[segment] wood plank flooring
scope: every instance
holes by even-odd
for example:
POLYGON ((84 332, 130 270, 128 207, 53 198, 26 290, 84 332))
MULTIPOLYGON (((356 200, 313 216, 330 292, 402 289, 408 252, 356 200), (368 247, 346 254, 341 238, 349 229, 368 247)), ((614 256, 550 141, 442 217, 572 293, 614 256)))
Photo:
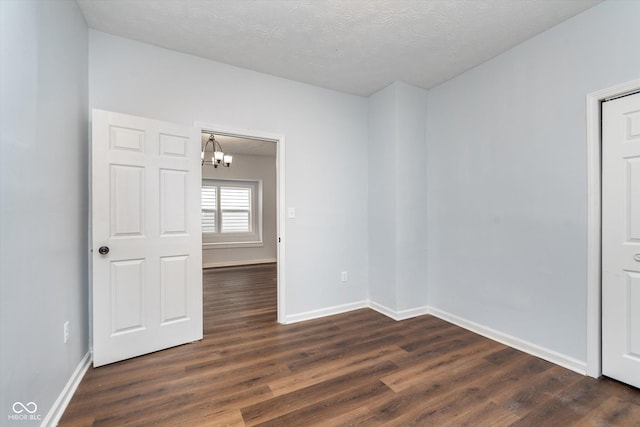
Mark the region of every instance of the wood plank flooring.
POLYGON ((606 379, 594 380, 497 343, 430 316, 397 322, 369 309, 288 325, 276 324, 276 265, 265 265, 209 270, 204 271, 204 340, 88 371, 71 401, 59 426, 348 426, 640 426, 640 390, 606 379))

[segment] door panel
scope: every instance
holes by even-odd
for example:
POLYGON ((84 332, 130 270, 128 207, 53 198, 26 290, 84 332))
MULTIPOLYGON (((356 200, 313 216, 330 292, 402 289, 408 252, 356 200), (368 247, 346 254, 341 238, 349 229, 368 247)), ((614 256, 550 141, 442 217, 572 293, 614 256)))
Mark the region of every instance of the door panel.
POLYGON ((627 310, 630 316, 629 321, 629 354, 640 360, 640 310, 634 309, 634 307, 640 307, 640 274, 627 272, 627 282, 628 304, 627 310))
POLYGON ((202 338, 202 298, 200 196, 201 176, 199 131, 195 128, 94 109, 92 131, 92 202, 94 367, 193 341, 202 338), (107 254, 100 254, 97 249, 103 246, 110 248, 107 254))
POLYGON ((188 171, 180 171, 160 169, 160 223, 162 236, 173 234, 187 234, 187 221, 188 215, 186 202, 188 177, 188 171))
POLYGON ((603 103, 602 190, 602 316, 603 374, 640 388, 640 94, 635 94, 603 103))
POLYGON ((145 299, 145 279, 144 275, 145 267, 145 259, 133 259, 124 261, 116 261, 111 263, 110 285, 111 293, 110 297, 111 307, 111 334, 118 334, 127 333, 140 330, 145 328, 145 317, 144 313, 145 299))
POLYGON ((110 228, 112 237, 137 236, 142 236, 144 227, 144 167, 134 166, 114 165, 110 165, 110 180, 111 226, 110 228))
POLYGON ((626 196, 627 204, 626 208, 628 212, 627 217, 628 221, 627 232, 627 240, 629 241, 640 242, 640 215, 633 215, 634 212, 639 214, 640 210, 640 191, 638 191, 638 186, 633 184, 640 182, 640 158, 637 157, 626 161, 627 177, 627 194, 626 196))
POLYGON ((187 281, 188 275, 188 256, 175 256, 173 257, 163 257, 161 260, 161 270, 162 314, 161 318, 163 323, 172 322, 183 320, 188 317, 188 285, 187 281))

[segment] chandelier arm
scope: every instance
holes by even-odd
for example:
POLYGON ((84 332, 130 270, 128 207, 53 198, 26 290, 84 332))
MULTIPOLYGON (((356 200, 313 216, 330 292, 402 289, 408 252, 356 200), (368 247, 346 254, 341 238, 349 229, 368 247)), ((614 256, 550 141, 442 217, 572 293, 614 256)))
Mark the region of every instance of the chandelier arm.
POLYGON ((208 139, 206 142, 202 152, 203 153, 201 162, 201 166, 204 166, 205 162, 205 158, 206 150, 211 139, 208 139))

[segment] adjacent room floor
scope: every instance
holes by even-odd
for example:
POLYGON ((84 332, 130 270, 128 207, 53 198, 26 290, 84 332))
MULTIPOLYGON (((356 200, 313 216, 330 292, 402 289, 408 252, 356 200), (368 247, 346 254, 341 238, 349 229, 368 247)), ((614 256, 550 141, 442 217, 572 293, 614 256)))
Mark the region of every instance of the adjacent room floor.
POLYGON ((204 340, 88 371, 60 422, 60 426, 214 426, 218 425, 329 426, 349 425, 502 426, 640 426, 640 390, 607 379, 595 380, 510 348, 430 316, 397 322, 369 309, 288 325, 276 324, 276 265, 265 265, 204 270, 204 340))

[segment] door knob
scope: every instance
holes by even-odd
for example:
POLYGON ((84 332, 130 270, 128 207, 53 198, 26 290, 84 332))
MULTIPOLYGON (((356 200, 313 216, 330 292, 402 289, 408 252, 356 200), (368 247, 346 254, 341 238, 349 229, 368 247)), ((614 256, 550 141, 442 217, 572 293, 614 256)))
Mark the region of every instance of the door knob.
POLYGON ((636 254, 635 253, 634 259, 639 262, 640 262, 640 253, 636 254))
POLYGON ((109 247, 105 246, 101 246, 98 250, 99 254, 104 255, 108 254, 109 252, 109 247))

